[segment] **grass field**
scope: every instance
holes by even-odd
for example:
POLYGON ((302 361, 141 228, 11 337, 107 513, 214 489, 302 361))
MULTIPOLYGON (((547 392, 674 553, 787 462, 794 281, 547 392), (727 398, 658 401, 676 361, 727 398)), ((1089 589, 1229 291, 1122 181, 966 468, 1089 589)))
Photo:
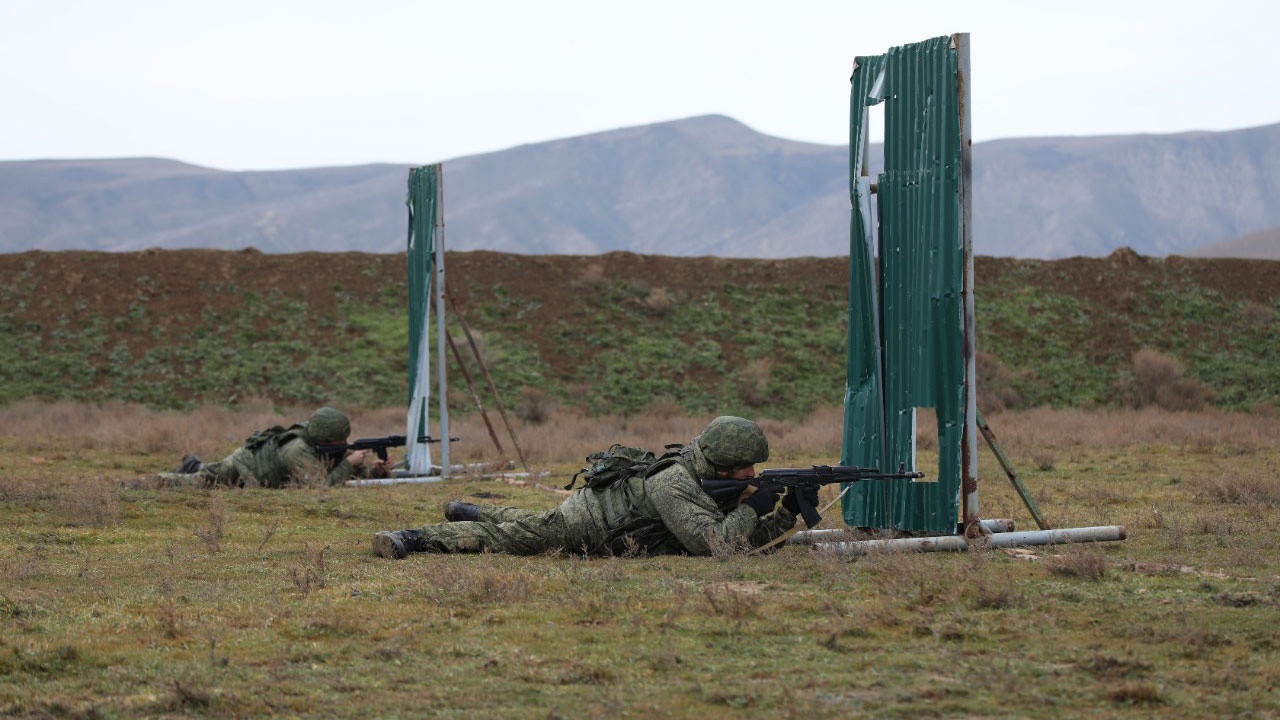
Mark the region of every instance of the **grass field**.
MULTIPOLYGON (((851 561, 795 545, 765 556, 726 551, 714 557, 603 558, 416 555, 397 563, 370 554, 371 533, 442 520, 441 504, 457 497, 540 509, 556 504, 562 486, 588 452, 618 441, 652 447, 689 439, 709 418, 654 415, 585 418, 563 413, 517 428, 535 483, 463 477, 426 485, 231 491, 157 490, 137 478, 172 466, 187 449, 216 458, 258 426, 294 418, 253 402, 237 413, 211 407, 180 415, 131 405, 21 404, 0 409, 0 716, 19 718, 241 717, 404 718, 927 717, 1280 718, 1280 576, 1280 419, 1272 414, 1050 411, 1002 412, 989 418, 1046 517, 1056 527, 1126 524, 1130 536, 1123 542, 956 554, 878 554, 851 561)), ((794 422, 767 421, 775 467, 838 461, 839 412, 831 408, 794 422)), ((982 516, 1013 518, 1021 530, 1034 525, 986 448, 980 452, 982 516)), ((455 462, 494 458, 483 428, 475 417, 459 419, 455 462)), ((355 413, 357 436, 403 432, 402 409, 355 413)))

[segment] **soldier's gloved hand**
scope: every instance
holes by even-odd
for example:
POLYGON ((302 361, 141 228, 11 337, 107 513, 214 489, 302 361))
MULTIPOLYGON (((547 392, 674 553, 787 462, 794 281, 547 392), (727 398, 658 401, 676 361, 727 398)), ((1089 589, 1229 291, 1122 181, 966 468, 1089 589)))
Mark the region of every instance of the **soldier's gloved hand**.
POLYGON ((783 499, 783 507, 796 516, 801 515, 801 506, 804 505, 811 508, 817 508, 820 501, 817 488, 813 487, 791 487, 783 499))
POLYGON ((778 487, 764 487, 759 489, 746 499, 742 501, 742 504, 749 506, 756 512, 757 516, 763 516, 773 511, 777 504, 783 490, 778 487))

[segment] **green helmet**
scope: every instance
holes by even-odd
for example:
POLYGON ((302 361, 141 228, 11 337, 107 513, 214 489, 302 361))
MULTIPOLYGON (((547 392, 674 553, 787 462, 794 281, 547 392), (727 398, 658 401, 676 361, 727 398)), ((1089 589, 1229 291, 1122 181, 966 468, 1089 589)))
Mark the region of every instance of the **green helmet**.
POLYGON ((768 442, 761 428, 752 421, 737 416, 720 416, 711 421, 695 441, 708 461, 717 467, 728 468, 737 468, 764 462, 769 458, 768 442))
POLYGON ((312 413, 306 425, 307 433, 316 444, 331 444, 345 441, 350 434, 350 425, 347 417, 341 412, 331 407, 323 407, 312 413))

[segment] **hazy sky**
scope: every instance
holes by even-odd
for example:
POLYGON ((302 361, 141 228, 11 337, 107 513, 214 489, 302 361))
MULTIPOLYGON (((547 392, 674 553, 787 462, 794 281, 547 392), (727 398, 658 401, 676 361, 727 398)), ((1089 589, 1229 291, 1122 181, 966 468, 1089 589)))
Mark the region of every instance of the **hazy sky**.
POLYGON ((0 0, 0 160, 159 156, 227 170, 296 168, 386 162, 416 165, 552 139, 711 113, 728 115, 767 135, 834 145, 847 143, 848 81, 854 56, 882 54, 888 47, 956 32, 971 33, 973 139, 1234 129, 1280 122, 1280 87, 1272 45, 1280 14, 1273 0, 1016 2, 871 0, 654 0, 619 2, 604 0, 297 1, 293 0, 0 0))

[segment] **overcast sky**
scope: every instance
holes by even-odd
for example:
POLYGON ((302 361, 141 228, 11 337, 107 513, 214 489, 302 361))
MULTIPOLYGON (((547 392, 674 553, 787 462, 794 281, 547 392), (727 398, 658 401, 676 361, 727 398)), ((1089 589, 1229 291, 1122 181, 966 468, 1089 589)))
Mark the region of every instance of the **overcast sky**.
POLYGON ((332 2, 328 0, 0 0, 0 160, 161 156, 226 170, 299 168, 384 162, 418 165, 530 143, 711 113, 727 115, 771 136, 835 145, 847 143, 848 81, 854 56, 881 54, 892 46, 962 31, 970 33, 974 139, 1222 130, 1280 123, 1280 88, 1273 45, 1280 4, 1270 0, 1009 2, 874 0, 644 0, 448 0, 332 2))

